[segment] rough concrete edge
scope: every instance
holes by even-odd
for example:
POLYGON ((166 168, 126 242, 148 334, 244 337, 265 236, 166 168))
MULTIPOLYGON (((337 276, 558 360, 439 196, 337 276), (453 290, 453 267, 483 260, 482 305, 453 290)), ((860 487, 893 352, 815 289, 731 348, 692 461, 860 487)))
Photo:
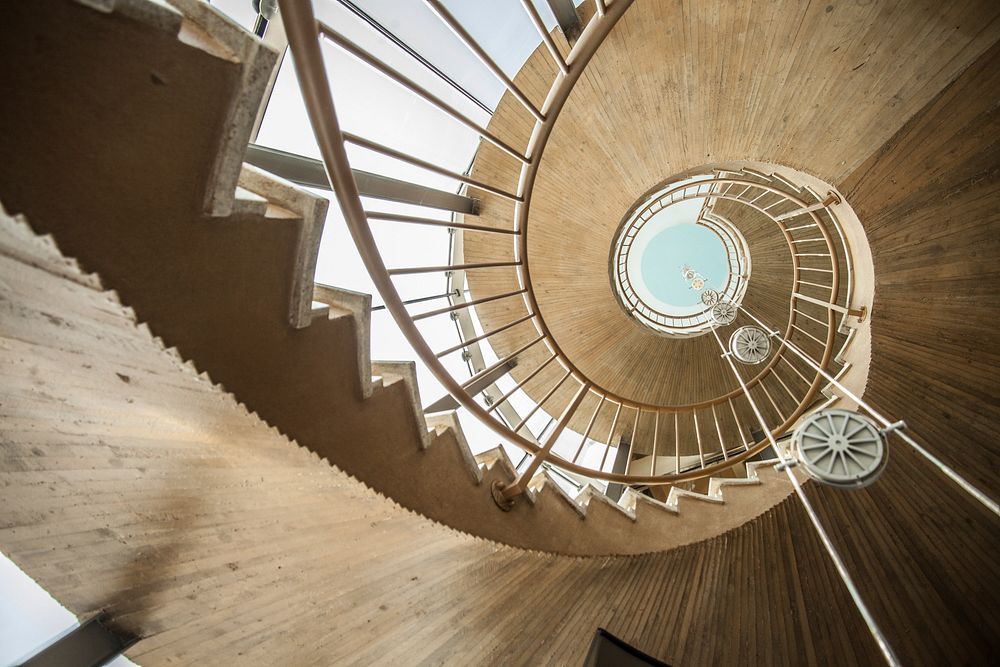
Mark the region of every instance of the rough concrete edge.
POLYGON ((723 498, 723 486, 736 486, 759 485, 764 482, 756 476, 752 477, 748 477, 742 478, 710 477, 707 496, 723 498))
MULTIPOLYGON (((716 538, 728 531, 683 544, 673 545, 669 548, 635 553, 615 553, 573 554, 514 546, 464 531, 430 518, 410 508, 401 505, 391 497, 383 494, 318 454, 301 445, 293 438, 252 410, 221 384, 213 382, 209 374, 199 370, 193 360, 185 360, 176 347, 167 347, 163 339, 152 333, 147 322, 139 322, 133 308, 123 305, 118 291, 111 289, 102 292, 137 329, 147 336, 157 349, 171 358, 178 370, 208 384, 227 407, 259 422, 278 437, 295 447, 312 460, 323 463, 373 497, 407 514, 436 526, 451 534, 499 549, 507 549, 534 554, 541 557, 580 560, 598 558, 613 558, 618 559, 635 558, 651 553, 661 553, 692 544, 716 538)), ((546 470, 532 479, 532 486, 541 486, 539 490, 528 489, 525 493, 526 499, 533 504, 537 503, 546 486, 554 487, 553 491, 579 513, 582 520, 587 512, 557 484, 546 470)), ((16 218, 5 216, 16 223, 16 227, 36 239, 42 239, 65 260, 72 261, 60 252, 51 235, 39 236, 21 215, 16 218)), ((382 362, 386 375, 395 381, 406 380, 407 374, 399 374, 400 366, 413 366, 412 362, 382 362)), ((505 451, 501 446, 483 453, 480 457, 493 453, 493 461, 509 468, 512 480, 516 473, 505 451)), ((636 494, 640 500, 676 515, 678 510, 663 505, 655 500, 636 494)), ((70 266, 82 276, 91 277, 100 284, 99 275, 84 273, 74 260, 70 266)), ((773 508, 768 506, 761 514, 773 508)))
POLYGON ((657 512, 664 512, 673 517, 679 517, 679 513, 678 509, 636 491, 630 487, 623 493, 622 498, 626 504, 626 510, 630 507, 638 522, 640 512, 639 508, 640 504, 644 504, 657 512))
POLYGON ((374 388, 372 363, 370 353, 370 339, 371 295, 325 285, 312 284, 309 299, 326 305, 346 314, 353 316, 356 324, 355 336, 357 340, 356 351, 362 397, 367 398, 372 395, 374 388))
MULTIPOLYGON (((314 283, 320 243, 330 202, 325 198, 314 195, 288 181, 248 164, 241 165, 238 181, 240 186, 291 212, 299 217, 302 225, 296 254, 289 314, 290 320, 294 328, 304 328, 311 323, 311 303, 314 298, 314 283)), ((368 356, 369 327, 365 326, 365 355, 368 356)), ((364 315, 366 319, 370 316, 370 297, 364 315)))
POLYGON ((424 417, 429 428, 434 430, 436 436, 440 436, 446 431, 450 429, 454 435, 459 452, 475 485, 482 485, 483 478, 482 471, 478 462, 469 445, 456 412, 450 411, 424 417))
POLYGON ((513 481, 517 475, 516 468, 502 445, 499 445, 474 456, 476 462, 479 466, 491 469, 499 465, 508 476, 510 481, 513 481))
POLYGON ((8 227, 13 234, 22 233, 28 235, 31 244, 37 247, 43 257, 26 256, 21 253, 8 255, 13 259, 100 292, 106 291, 98 276, 86 273, 81 269, 76 259, 64 257, 51 234, 39 235, 35 233, 23 214, 12 215, 8 213, 0 201, 0 226, 8 227), (50 265, 50 263, 59 263, 59 268, 50 265))
POLYGON ((268 200, 247 189, 237 185, 234 195, 234 200, 232 212, 233 215, 252 215, 264 217, 268 209, 268 200))
POLYGON ((588 483, 575 498, 576 502, 589 510, 590 503, 595 501, 604 504, 618 512, 633 522, 636 520, 635 513, 629 510, 613 500, 599 489, 588 483))
POLYGON ((119 14, 173 35, 177 35, 180 30, 183 20, 183 14, 167 4, 162 0, 73 0, 77 3, 103 13, 112 14, 119 14))
POLYGON ((566 492, 555 480, 548 470, 543 469, 534 475, 528 485, 528 489, 534 492, 536 500, 541 500, 546 494, 555 494, 557 498, 564 502, 577 512, 580 518, 584 519, 587 513, 587 509, 566 492))
POLYGON ((690 498, 698 501, 721 505, 725 502, 722 498, 711 496, 692 491, 685 490, 675 486, 671 488, 666 503, 669 506, 675 507, 681 514, 680 503, 681 498, 690 498))
POLYGON ((224 120, 219 144, 214 149, 214 160, 205 192, 204 211, 213 217, 226 217, 233 211, 235 189, 242 169, 243 160, 257 114, 272 71, 279 57, 279 53, 245 30, 212 5, 200 0, 167 0, 171 5, 182 13, 184 17, 218 43, 224 51, 228 51, 242 67, 239 93, 231 98, 224 120))
POLYGON ((422 445, 425 449, 430 445, 431 441, 427 422, 423 413, 416 373, 416 364, 412 361, 371 361, 372 372, 383 378, 384 385, 388 386, 400 381, 404 382, 407 389, 412 409, 411 414, 417 428, 422 445))

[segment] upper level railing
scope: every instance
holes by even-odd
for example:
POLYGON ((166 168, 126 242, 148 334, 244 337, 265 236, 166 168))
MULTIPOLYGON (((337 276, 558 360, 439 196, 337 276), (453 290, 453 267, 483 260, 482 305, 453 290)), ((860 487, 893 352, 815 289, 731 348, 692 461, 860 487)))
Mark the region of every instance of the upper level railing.
POLYGON ((649 199, 644 204, 627 217, 619 231, 613 248, 612 275, 616 297, 629 315, 648 327, 671 337, 680 338, 704 334, 713 324, 712 309, 720 299, 733 304, 741 304, 750 276, 750 254, 745 240, 739 230, 728 221, 710 212, 713 195, 723 183, 713 180, 701 180, 690 182, 669 186, 649 199), (630 268, 636 241, 652 219, 677 203, 699 200, 704 202, 696 223, 711 230, 719 239, 725 250, 728 266, 726 282, 720 289, 711 291, 711 297, 692 307, 675 308, 668 312, 650 303, 651 299, 639 292, 644 290, 638 286, 630 268))
MULTIPOLYGON (((588 478, 627 483, 665 484, 707 476, 753 457, 769 446, 768 438, 753 435, 744 425, 752 402, 749 393, 756 390, 778 419, 768 435, 781 435, 808 410, 825 380, 788 357, 782 342, 758 372, 738 388, 703 402, 667 406, 634 401, 599 386, 576 367, 548 330, 531 287, 530 267, 527 260, 528 204, 546 143, 561 109, 591 58, 632 0, 620 0, 600 8, 565 57, 547 31, 530 0, 521 2, 557 70, 543 104, 537 107, 437 0, 425 1, 504 86, 512 99, 535 119, 531 135, 523 146, 514 146, 328 26, 316 21, 308 4, 284 0, 281 7, 303 95, 334 190, 359 253, 386 306, 422 361, 460 405, 511 443, 532 455, 519 480, 502 491, 506 498, 521 492, 543 461, 588 478), (475 179, 340 129, 318 40, 330 42, 473 131, 520 165, 515 191, 475 179), (470 223, 470 214, 448 221, 364 209, 344 145, 348 143, 458 181, 516 205, 509 228, 470 223), (373 224, 404 224, 451 228, 457 234, 487 234, 511 239, 505 254, 469 262, 387 268, 372 233, 373 224), (518 287, 504 292, 466 297, 463 289, 443 307, 411 312, 393 282, 416 274, 443 273, 454 276, 484 270, 513 272, 518 287), (526 311, 521 316, 440 350, 433 350, 417 326, 421 321, 461 313, 507 299, 519 301, 526 311), (529 325, 534 332, 526 342, 467 378, 454 377, 440 361, 444 357, 487 345, 514 327, 529 325), (535 391, 532 407, 504 417, 504 406, 545 370, 558 369, 551 386, 535 391), (626 457, 623 469, 607 469, 617 459, 609 452, 627 444, 631 451, 651 452, 648 470, 632 471, 633 457, 626 457), (517 365, 519 380, 500 394, 496 382, 536 349, 545 350, 539 365, 517 365), (529 419, 543 413, 554 417, 542 440, 525 431, 529 419), (580 461, 585 444, 597 442, 604 450, 589 464, 580 461), (697 467, 685 471, 681 452, 693 452, 697 446, 697 467), (681 432, 693 431, 695 442, 681 442, 681 432), (597 424, 610 425, 606 433, 594 431, 597 424), (485 407, 476 400, 480 394, 490 398, 485 407), (733 456, 734 444, 743 450, 733 456)), ((794 283, 783 340, 796 341, 811 353, 823 369, 830 367, 837 330, 835 315, 850 308, 836 303, 841 286, 838 253, 826 223, 815 213, 823 207, 776 186, 743 178, 714 176, 708 185, 713 201, 732 201, 768 217, 789 246, 794 283)), ((707 216, 703 223, 720 225, 707 216)))

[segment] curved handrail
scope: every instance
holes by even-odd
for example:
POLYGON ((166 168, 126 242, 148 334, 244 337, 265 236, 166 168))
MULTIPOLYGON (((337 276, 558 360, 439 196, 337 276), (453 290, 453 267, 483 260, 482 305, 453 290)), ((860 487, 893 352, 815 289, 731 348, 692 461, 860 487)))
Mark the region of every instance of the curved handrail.
MULTIPOLYGON (((617 0, 602 15, 591 20, 563 63, 540 110, 524 155, 495 138, 484 128, 474 128, 486 139, 523 163, 514 201, 516 208, 515 230, 497 230, 516 235, 515 261, 388 271, 379 253, 350 168, 344 143, 348 139, 339 126, 319 45, 320 34, 329 38, 336 33, 316 21, 309 3, 280 0, 290 46, 295 56, 296 71, 317 141, 349 230, 366 267, 387 308, 421 360, 460 404, 502 437, 535 456, 539 464, 546 459, 566 470, 590 477, 615 482, 665 484, 707 476, 749 458, 768 446, 768 440, 746 446, 745 451, 720 463, 684 473, 653 475, 631 475, 592 469, 551 454, 557 432, 564 430, 586 393, 594 393, 604 401, 611 399, 623 407, 633 407, 640 416, 645 406, 656 414, 717 405, 742 393, 738 390, 712 401, 688 406, 648 406, 622 399, 595 387, 562 353, 542 320, 532 291, 526 250, 530 199, 541 156, 555 122, 572 89, 602 42, 633 1, 617 0), (522 295, 539 335, 530 345, 542 341, 580 388, 571 406, 563 414, 555 430, 543 445, 536 444, 497 420, 465 390, 469 383, 461 383, 449 374, 420 333, 393 284, 391 275, 407 272, 468 269, 487 266, 515 266, 522 290, 504 296, 522 295)), ((774 432, 784 432, 806 409, 823 380, 817 375, 796 410, 774 432)), ((828 310, 827 338, 821 365, 828 367, 834 335, 833 312, 828 310)), ((784 341, 770 362, 751 382, 759 382, 781 357, 784 341)), ((810 213, 834 257, 829 235, 821 221, 810 213)), ((836 298, 838 274, 835 262, 832 271, 831 300, 836 298)), ((796 311, 791 303, 786 339, 792 335, 796 311)), ((353 44, 341 38, 338 44, 361 58, 353 44)), ((400 82, 418 94, 428 94, 416 83, 400 82)), ((800 281, 798 261, 793 255, 793 267, 796 286, 800 281)), ((456 112, 439 101, 430 100, 447 113, 456 112)), ((805 203, 785 193, 778 194, 805 207, 805 203)), ((787 231, 779 226, 791 248, 793 242, 787 231)), ((753 188, 770 189, 765 185, 754 183, 753 188)), ((367 61, 378 69, 377 61, 367 61)))

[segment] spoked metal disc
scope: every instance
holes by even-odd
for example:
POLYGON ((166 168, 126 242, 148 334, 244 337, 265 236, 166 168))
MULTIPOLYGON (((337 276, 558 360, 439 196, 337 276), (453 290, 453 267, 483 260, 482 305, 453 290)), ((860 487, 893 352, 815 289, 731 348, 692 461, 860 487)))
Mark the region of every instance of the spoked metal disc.
POLYGON ((723 301, 714 305, 711 312, 711 316, 714 322, 721 325, 726 325, 730 324, 736 319, 737 313, 737 308, 730 301, 723 301))
POLYGON ((826 409, 812 415, 802 422, 793 435, 793 443, 798 453, 799 460, 813 478, 827 484, 843 488, 860 488, 873 482, 882 472, 887 462, 887 449, 884 436, 872 420, 856 412, 843 409, 826 409))
POLYGON ((770 339, 765 331, 755 326, 744 326, 736 330, 730 338, 730 351, 735 358, 746 364, 758 364, 764 361, 770 354, 770 339))
POLYGON ((713 306, 719 303, 720 295, 718 291, 714 289, 708 288, 703 291, 700 298, 702 303, 707 306, 713 306))

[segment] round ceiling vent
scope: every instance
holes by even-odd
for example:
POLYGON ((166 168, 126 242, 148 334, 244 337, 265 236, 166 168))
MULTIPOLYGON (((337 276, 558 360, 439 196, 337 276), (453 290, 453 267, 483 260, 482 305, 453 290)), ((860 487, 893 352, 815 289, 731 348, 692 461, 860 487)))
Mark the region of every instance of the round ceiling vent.
POLYGON ((758 364, 762 362, 770 355, 770 340, 765 331, 755 326, 744 326, 736 330, 730 338, 730 350, 734 357, 746 364, 758 364))
POLYGON ((717 290, 709 288, 703 291, 700 298, 703 304, 709 306, 714 306, 720 301, 720 295, 717 290))
POLYGON ((793 434, 793 443, 800 461, 812 477, 826 484, 843 488, 861 488, 873 482, 881 473, 886 465, 888 452, 884 437, 872 420, 856 412, 842 409, 826 409, 813 414, 803 421, 793 434))
POLYGON ((711 313, 712 319, 716 324, 723 325, 728 325, 735 321, 737 314, 737 309, 735 305, 728 301, 723 301, 713 305, 711 313))

